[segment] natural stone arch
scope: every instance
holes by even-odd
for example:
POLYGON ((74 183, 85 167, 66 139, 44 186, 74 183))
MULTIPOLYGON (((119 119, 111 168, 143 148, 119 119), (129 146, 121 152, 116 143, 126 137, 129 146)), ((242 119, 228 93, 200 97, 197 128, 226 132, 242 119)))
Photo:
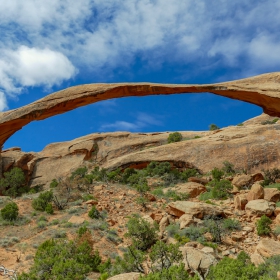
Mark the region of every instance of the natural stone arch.
POLYGON ((0 113, 0 147, 2 147, 6 140, 17 131, 32 121, 37 120, 42 120, 52 116, 66 112, 85 105, 108 99, 133 96, 141 96, 166 94, 193 93, 199 93, 208 92, 227 97, 251 103, 262 107, 265 113, 275 116, 280 116, 280 72, 275 72, 244 79, 228 82, 213 84, 199 85, 177 84, 132 83, 100 84, 90 84, 71 87, 61 91, 56 92, 28 105, 12 110, 6 112, 0 113))

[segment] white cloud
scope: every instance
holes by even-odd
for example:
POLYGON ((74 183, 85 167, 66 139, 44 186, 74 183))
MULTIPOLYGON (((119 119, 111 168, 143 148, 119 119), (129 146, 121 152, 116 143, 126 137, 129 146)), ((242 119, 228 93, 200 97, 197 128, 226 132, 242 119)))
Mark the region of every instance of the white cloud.
MULTIPOLYGON (((214 2, 205 0, 190 1, 167 0, 80 0, 51 0, 47 1, 33 0, 18 0, 8 1, 0 0, 0 88, 6 93, 18 94, 23 87, 38 85, 52 86, 73 76, 76 68, 80 71, 92 71, 96 74, 103 76, 115 69, 132 66, 136 57, 140 58, 148 68, 162 66, 166 61, 185 66, 194 65, 201 71, 212 72, 217 69, 232 68, 234 78, 239 78, 253 72, 274 71, 280 67, 278 51, 280 47, 279 25, 280 2, 276 0, 252 1, 231 1, 218 0, 214 2), (43 66, 45 73, 40 70, 43 66)), ((190 71, 187 75, 196 75, 190 71)))
POLYGON ((160 120, 161 116, 155 116, 141 112, 139 112, 134 122, 120 121, 115 121, 114 123, 106 124, 101 125, 99 129, 101 131, 139 131, 146 127, 151 126, 149 125, 155 126, 159 126, 163 125, 162 121, 160 120))
POLYGON ((0 111, 2 111, 8 108, 6 97, 4 93, 0 91, 0 111))
POLYGON ((22 88, 28 86, 45 86, 50 87, 53 85, 59 84, 64 80, 71 78, 75 73, 75 68, 64 54, 48 49, 43 49, 29 48, 25 46, 21 46, 15 51, 8 50, 2 53, 0 59, 0 87, 7 92, 6 93, 11 95, 20 93, 22 88))

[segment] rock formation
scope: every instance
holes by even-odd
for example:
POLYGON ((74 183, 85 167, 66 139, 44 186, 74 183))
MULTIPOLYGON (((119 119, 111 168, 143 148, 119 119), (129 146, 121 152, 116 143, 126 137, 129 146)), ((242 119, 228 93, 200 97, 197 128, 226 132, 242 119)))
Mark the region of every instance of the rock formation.
POLYGON ((37 120, 42 120, 52 116, 66 112, 85 105, 108 99, 132 96, 141 96, 167 94, 190 93, 209 92, 234 99, 245 101, 262 107, 265 113, 275 116, 280 116, 280 98, 279 94, 280 84, 280 72, 275 72, 244 79, 228 82, 214 84, 198 85, 174 84, 131 83, 109 84, 91 84, 72 87, 51 94, 35 102, 17 109, 1 113, 0 116, 0 148, 7 139, 17 131, 32 121, 37 120))

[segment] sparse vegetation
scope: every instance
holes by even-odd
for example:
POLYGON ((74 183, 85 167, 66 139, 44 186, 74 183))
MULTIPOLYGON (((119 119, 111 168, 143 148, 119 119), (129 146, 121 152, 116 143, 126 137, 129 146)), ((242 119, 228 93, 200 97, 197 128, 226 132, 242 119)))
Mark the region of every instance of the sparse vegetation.
POLYGON ((96 208, 94 204, 88 214, 89 217, 93 219, 100 219, 101 217, 100 213, 96 208))
POLYGON ((263 125, 274 124, 280 119, 276 118, 272 120, 266 120, 260 123, 263 125))
POLYGON ((220 129, 216 124, 210 124, 209 126, 209 130, 212 131, 220 129))
POLYGON ((175 133, 170 133, 168 137, 168 143, 172 143, 181 141, 183 138, 182 134, 178 132, 173 132, 175 133))
POLYGON ((272 222, 270 218, 264 215, 256 222, 256 226, 258 235, 269 235, 269 234, 271 231, 270 225, 272 222))

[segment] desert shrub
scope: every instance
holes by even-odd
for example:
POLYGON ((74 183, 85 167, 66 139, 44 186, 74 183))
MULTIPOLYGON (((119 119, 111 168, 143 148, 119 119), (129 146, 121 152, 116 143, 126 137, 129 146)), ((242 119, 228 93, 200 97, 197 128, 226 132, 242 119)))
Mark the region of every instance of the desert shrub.
POLYGON ((263 280, 278 279, 277 274, 278 270, 279 272, 280 255, 275 255, 277 256, 273 256, 267 259, 266 260, 264 264, 260 264, 258 268, 258 272, 261 277, 259 278, 263 280))
POLYGON ((224 171, 216 167, 211 171, 211 176, 212 174, 213 179, 218 181, 221 180, 222 176, 224 175, 224 171))
POLYGON ((168 190, 165 195, 168 198, 172 199, 174 201, 184 201, 189 199, 189 194, 187 193, 180 193, 173 190, 168 190))
POLYGON ((146 256, 144 252, 138 249, 134 246, 128 246, 128 251, 124 253, 123 257, 118 256, 113 264, 109 269, 109 275, 114 275, 131 272, 137 272, 144 273, 145 271, 143 265, 143 263, 146 258, 146 256))
POLYGON ((70 178, 73 179, 77 177, 80 178, 84 178, 88 170, 87 171, 87 167, 81 167, 77 169, 73 172, 72 173, 70 178))
POLYGON ((242 252, 238 255, 237 259, 233 259, 228 257, 224 257, 217 265, 213 266, 211 266, 209 274, 208 273, 207 279, 212 280, 226 280, 224 279, 231 280, 241 279, 244 280, 253 280, 260 279, 259 276, 259 272, 257 268, 250 262, 250 258, 246 253, 242 252))
POLYGON ((210 124, 209 126, 209 130, 212 131, 220 129, 216 124, 210 124))
POLYGON ((236 172, 234 168, 234 165, 228 161, 224 161, 223 164, 222 170, 227 174, 235 174, 236 172))
POLYGON ((180 234, 178 233, 182 230, 180 230, 180 226, 179 223, 173 223, 175 224, 171 224, 166 227, 166 230, 168 234, 168 236, 173 237, 176 235, 174 234, 180 234))
POLYGON ((265 170, 263 171, 264 175, 264 181, 260 184, 263 186, 267 186, 271 184, 275 183, 275 180, 280 178, 280 169, 276 168, 269 170, 265 170))
POLYGON ((122 174, 121 182, 127 184, 129 182, 129 178, 134 174, 137 174, 136 170, 132 168, 126 168, 122 174))
POLYGON ((205 231, 210 233, 212 237, 212 241, 218 243, 219 243, 222 241, 222 237, 226 231, 223 226, 222 220, 221 219, 217 217, 213 217, 209 216, 204 220, 204 223, 205 231))
POLYGON ((272 120, 267 120, 260 123, 263 125, 274 124, 280 119, 276 118, 272 120))
POLYGON ((42 220, 38 222, 37 225, 38 228, 43 229, 47 226, 47 222, 42 220))
POLYGON ((37 199, 33 199, 32 203, 32 207, 36 210, 41 211, 45 211, 48 205, 53 199, 53 192, 51 191, 47 191, 42 193, 41 193, 37 199))
POLYGON ((51 216, 54 212, 53 207, 51 203, 48 203, 45 209, 46 213, 51 214, 51 216))
POLYGON ((126 237, 131 238, 133 244, 136 248, 136 249, 144 251, 151 247, 157 240, 157 235, 158 227, 156 223, 152 225, 147 221, 137 216, 133 216, 129 218, 127 225, 128 230, 126 234, 126 237))
POLYGON ((28 187, 24 185, 26 182, 24 173, 21 168, 15 167, 9 171, 4 173, 4 178, 0 178, 0 190, 3 194, 8 196, 15 197, 20 195, 23 193, 28 191, 28 187))
POLYGON ((193 241, 204 241, 204 239, 203 234, 205 233, 205 229, 202 227, 191 225, 190 226, 185 229, 184 228, 184 233, 186 237, 193 241))
POLYGON ((57 187, 58 183, 59 182, 55 179, 54 178, 50 184, 50 188, 54 188, 57 187))
POLYGON ((95 197, 93 195, 89 194, 84 194, 82 197, 83 201, 86 201, 95 199, 95 197))
POLYGON ((271 231, 270 225, 272 222, 270 218, 264 215, 256 222, 256 226, 258 235, 269 235, 269 234, 271 231))
POLYGON ((194 177, 198 175, 200 173, 195 169, 187 169, 183 171, 180 175, 180 179, 184 181, 187 181, 190 177, 194 177))
POLYGON ((209 183, 208 185, 212 187, 212 189, 211 191, 213 199, 227 199, 230 195, 229 191, 233 189, 231 182, 227 180, 223 180, 217 181, 218 180, 214 180, 210 182, 209 183))
POLYGON ((160 272, 164 269, 166 269, 170 268, 173 264, 181 262, 183 258, 183 256, 180 250, 179 249, 180 244, 167 244, 162 241, 157 241, 152 247, 150 252, 149 255, 149 259, 151 262, 151 270, 154 272, 160 272))
POLYGON ((88 214, 89 217, 93 219, 100 219, 101 217, 100 213, 96 208, 94 204, 88 214))
POLYGON ((16 220, 18 216, 18 212, 19 210, 17 204, 13 202, 9 203, 5 206, 5 207, 1 209, 1 215, 4 220, 13 221, 11 220, 16 220))
POLYGON ((280 226, 276 226, 276 228, 274 230, 274 234, 276 235, 280 235, 280 226))
POLYGON ((210 199, 214 199, 213 196, 212 192, 211 190, 207 190, 209 191, 200 194, 199 196, 199 200, 204 201, 209 201, 210 199))
POLYGON ((183 139, 182 134, 178 132, 173 132, 175 133, 170 133, 168 137, 168 143, 172 143, 181 141, 183 139))
POLYGON ((64 239, 54 239, 46 241, 39 246, 35 255, 33 267, 32 265, 29 273, 24 273, 19 276, 19 280, 47 280, 58 279, 73 280, 71 279, 80 280, 84 280, 87 273, 98 270, 97 268, 101 261, 98 251, 94 251, 89 241, 83 236, 71 241, 64 239))
POLYGON ((224 220, 223 221, 223 228, 228 231, 241 230, 241 225, 239 221, 235 219, 231 219, 229 218, 224 220))

